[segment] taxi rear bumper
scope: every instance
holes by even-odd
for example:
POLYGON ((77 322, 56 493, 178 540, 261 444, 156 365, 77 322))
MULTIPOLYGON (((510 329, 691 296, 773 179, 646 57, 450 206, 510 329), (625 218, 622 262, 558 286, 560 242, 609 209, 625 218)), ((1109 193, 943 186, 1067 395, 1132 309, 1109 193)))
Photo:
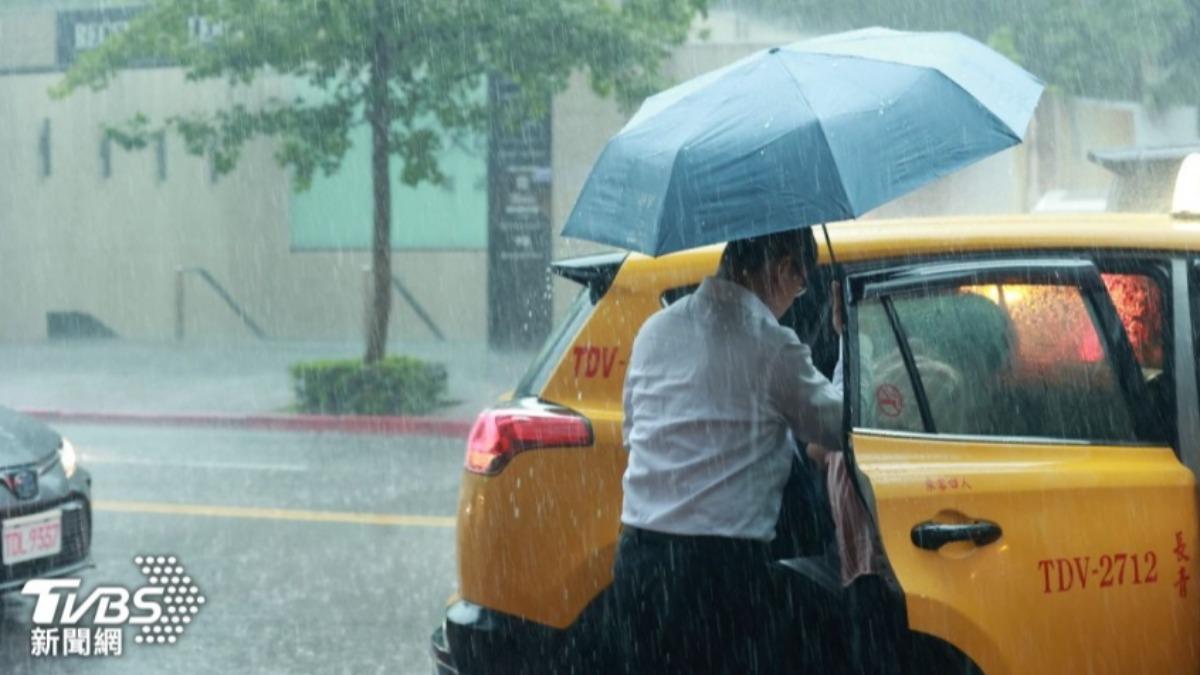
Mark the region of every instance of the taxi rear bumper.
POLYGON ((443 623, 431 635, 430 649, 435 675, 458 675, 557 672, 571 670, 578 672, 598 672, 590 668, 578 670, 602 657, 596 643, 578 625, 565 629, 557 629, 492 610, 460 599, 447 607, 443 623))

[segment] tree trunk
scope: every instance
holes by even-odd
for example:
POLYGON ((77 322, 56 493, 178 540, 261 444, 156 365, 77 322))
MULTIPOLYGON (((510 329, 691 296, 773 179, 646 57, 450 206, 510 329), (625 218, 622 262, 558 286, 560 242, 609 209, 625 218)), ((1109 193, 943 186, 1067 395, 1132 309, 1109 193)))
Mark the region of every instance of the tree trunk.
POLYGON ((391 116, 388 95, 388 84, 390 77, 389 53, 386 32, 380 27, 375 33, 367 106, 367 114, 372 134, 373 224, 372 249, 372 294, 367 326, 367 341, 364 363, 373 364, 385 356, 392 297, 391 246, 390 226, 391 220, 390 146, 389 139, 391 116))

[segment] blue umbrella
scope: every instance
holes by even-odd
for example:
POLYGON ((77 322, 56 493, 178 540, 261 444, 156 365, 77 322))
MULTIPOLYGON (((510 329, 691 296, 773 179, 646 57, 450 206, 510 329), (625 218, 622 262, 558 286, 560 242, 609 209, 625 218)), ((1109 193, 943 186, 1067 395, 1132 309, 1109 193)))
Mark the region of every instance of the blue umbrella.
POLYGON ((613 245, 654 255, 817 224, 853 218, 921 186, 1021 141, 1044 86, 1032 75, 979 42, 957 33, 914 33, 875 28, 832 35, 763 51, 648 98, 630 122, 604 147, 567 221, 562 235, 613 245))

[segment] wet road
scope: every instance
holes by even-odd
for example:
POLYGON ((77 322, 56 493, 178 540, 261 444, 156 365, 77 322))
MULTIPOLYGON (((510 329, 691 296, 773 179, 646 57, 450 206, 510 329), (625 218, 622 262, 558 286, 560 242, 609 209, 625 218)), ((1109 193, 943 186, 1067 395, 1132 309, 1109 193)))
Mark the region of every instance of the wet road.
POLYGON ((144 581, 131 560, 137 555, 176 554, 208 599, 178 644, 150 647, 133 644, 134 628, 126 628, 123 657, 30 657, 32 600, 18 595, 5 596, 0 623, 0 672, 33 673, 429 673, 428 639, 455 580, 453 521, 462 456, 461 443, 455 439, 60 425, 59 430, 74 441, 94 479, 95 523, 93 554, 98 567, 84 574, 84 586, 105 582, 137 587, 144 581))

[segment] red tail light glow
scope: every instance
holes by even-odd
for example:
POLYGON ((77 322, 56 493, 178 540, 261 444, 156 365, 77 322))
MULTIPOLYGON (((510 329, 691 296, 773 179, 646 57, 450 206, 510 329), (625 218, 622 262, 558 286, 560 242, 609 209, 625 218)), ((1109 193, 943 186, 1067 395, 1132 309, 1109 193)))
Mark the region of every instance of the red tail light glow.
POLYGON ((510 408, 485 411, 479 415, 469 435, 465 463, 465 470, 482 475, 496 475, 517 453, 531 449, 553 447, 581 447, 593 445, 593 434, 588 420, 572 412, 560 409, 510 408))

